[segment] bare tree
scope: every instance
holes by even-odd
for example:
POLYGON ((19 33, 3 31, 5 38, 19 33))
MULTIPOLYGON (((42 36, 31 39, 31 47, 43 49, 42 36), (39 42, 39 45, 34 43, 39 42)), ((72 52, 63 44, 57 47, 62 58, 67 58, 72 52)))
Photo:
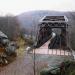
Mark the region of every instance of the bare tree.
POLYGON ((6 34, 10 39, 14 39, 19 35, 20 31, 19 25, 17 20, 16 17, 10 16, 6 16, 4 17, 0 17, 0 30, 6 34))

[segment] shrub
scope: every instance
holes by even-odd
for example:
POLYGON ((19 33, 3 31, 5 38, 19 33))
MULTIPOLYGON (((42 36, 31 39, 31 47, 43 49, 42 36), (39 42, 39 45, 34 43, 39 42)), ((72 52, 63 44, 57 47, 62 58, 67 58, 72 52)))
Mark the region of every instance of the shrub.
POLYGON ((73 61, 64 61, 66 62, 62 62, 59 66, 56 67, 58 68, 54 67, 53 69, 45 69, 40 72, 40 75, 75 75, 75 62, 73 61))

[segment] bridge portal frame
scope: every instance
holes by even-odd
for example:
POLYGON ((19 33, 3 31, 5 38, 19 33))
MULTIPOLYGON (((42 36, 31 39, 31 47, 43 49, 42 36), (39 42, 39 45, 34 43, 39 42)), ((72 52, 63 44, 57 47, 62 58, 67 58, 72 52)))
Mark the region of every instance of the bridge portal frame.
MULTIPOLYGON (((51 37, 50 35, 52 33, 52 30, 53 28, 60 28, 61 29, 61 33, 64 34, 65 37, 64 38, 65 38, 66 46, 69 46, 67 45, 68 44, 68 39, 67 38, 68 38, 68 35, 67 34, 69 33, 67 32, 68 26, 67 22, 68 22, 68 20, 66 16, 44 16, 44 18, 40 20, 40 22, 38 26, 38 43, 37 44, 42 43, 42 44, 45 42, 51 37), (44 41, 44 42, 40 42, 40 41, 44 41), (48 18, 47 17, 48 17, 48 18), (51 19, 52 18, 52 19, 51 19), (46 40, 45 39, 46 39, 46 40), (45 41, 44 40, 45 40, 45 41)), ((61 46, 61 45, 60 46, 61 46)), ((61 47, 60 48, 61 48, 61 47)))

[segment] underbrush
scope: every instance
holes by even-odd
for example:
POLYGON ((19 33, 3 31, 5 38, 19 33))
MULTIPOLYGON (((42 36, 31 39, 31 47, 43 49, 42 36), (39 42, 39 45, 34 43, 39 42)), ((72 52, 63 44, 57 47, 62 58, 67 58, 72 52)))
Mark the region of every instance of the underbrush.
POLYGON ((75 61, 66 61, 64 62, 63 62, 59 65, 51 69, 45 69, 40 72, 40 75, 75 75, 75 61))
POLYGON ((33 45, 33 43, 32 39, 23 38, 19 37, 19 39, 18 37, 16 42, 19 47, 17 50, 17 55, 19 56, 24 54, 27 46, 29 46, 33 45))

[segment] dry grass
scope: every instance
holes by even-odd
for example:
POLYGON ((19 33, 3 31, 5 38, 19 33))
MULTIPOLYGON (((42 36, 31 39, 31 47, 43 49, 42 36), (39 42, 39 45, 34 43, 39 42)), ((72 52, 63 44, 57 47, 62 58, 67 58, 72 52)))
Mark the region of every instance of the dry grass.
POLYGON ((32 45, 33 43, 31 39, 27 40, 28 39, 24 39, 20 37, 16 39, 18 40, 16 42, 19 47, 19 49, 17 49, 17 55, 20 56, 24 55, 26 51, 25 52, 26 47, 32 45))
POLYGON ((26 43, 24 39, 23 41, 23 39, 19 37, 17 40, 17 44, 19 47, 17 50, 17 54, 18 56, 22 56, 24 54, 25 50, 25 43, 26 43))

